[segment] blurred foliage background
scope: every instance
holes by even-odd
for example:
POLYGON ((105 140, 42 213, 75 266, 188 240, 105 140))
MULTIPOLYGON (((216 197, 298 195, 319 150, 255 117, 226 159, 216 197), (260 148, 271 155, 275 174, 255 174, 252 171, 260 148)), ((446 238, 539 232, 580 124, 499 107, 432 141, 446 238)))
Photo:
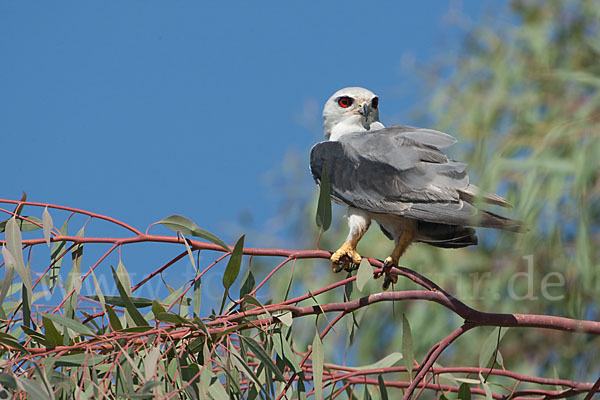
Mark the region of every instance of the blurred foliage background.
MULTIPOLYGON (((441 55, 436 63, 414 68, 423 80, 423 98, 411 112, 409 120, 447 132, 460 139, 449 151, 451 156, 467 163, 471 181, 488 190, 498 192, 514 204, 514 209, 493 211, 525 221, 530 231, 520 234, 478 229, 480 245, 458 250, 439 249, 415 243, 401 259, 401 264, 422 273, 471 306, 483 311, 544 314, 582 319, 599 319, 600 175, 600 1, 551 1, 512 1, 508 23, 498 23, 493 17, 469 27, 457 52, 441 55)), ((351 323, 349 316, 346 326, 325 337, 326 361, 359 365, 369 364, 401 348, 401 324, 403 312, 411 323, 417 361, 422 360, 427 350, 461 324, 460 319, 439 305, 405 301, 397 305, 377 304, 355 315, 360 327, 350 339, 351 323)), ((595 381, 599 367, 600 340, 589 336, 532 329, 512 329, 503 336, 498 359, 507 369, 526 374, 595 381)), ((292 154, 286 159, 284 169, 273 182, 284 194, 279 220, 294 220, 291 248, 314 248, 318 232, 314 222, 317 190, 306 181, 308 159, 292 154), (306 199, 306 193, 314 193, 313 199, 306 199)), ((493 329, 478 328, 465 335, 442 355, 440 366, 478 366, 480 350, 493 329)), ((299 294, 344 277, 332 274, 328 262, 297 261, 291 290, 299 294)), ((374 224, 357 249, 363 255, 383 259, 393 247, 374 224)), ((334 205, 334 223, 321 239, 321 249, 336 250, 347 234, 343 208, 334 205)), ((270 285, 270 300, 281 301, 290 280, 290 272, 280 274, 270 285)), ((294 339, 303 346, 311 342, 315 327, 294 325, 294 339)), ((352 299, 380 291, 382 281, 371 281, 361 293, 354 287, 352 299)), ((343 301, 342 291, 320 295, 319 302, 343 301)), ((394 290, 416 289, 415 285, 400 279, 394 290)), ((253 261, 252 269, 259 268, 259 261, 253 261)), ((381 98, 385 121, 385 98, 381 98)))

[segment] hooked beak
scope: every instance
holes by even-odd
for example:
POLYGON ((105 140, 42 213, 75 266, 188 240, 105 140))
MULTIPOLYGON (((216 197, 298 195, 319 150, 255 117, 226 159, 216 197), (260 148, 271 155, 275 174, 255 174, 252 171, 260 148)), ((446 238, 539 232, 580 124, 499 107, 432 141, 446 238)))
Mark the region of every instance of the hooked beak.
POLYGON ((369 113, 369 105, 368 107, 367 103, 363 103, 359 108, 357 111, 362 115, 365 117, 367 117, 369 113))

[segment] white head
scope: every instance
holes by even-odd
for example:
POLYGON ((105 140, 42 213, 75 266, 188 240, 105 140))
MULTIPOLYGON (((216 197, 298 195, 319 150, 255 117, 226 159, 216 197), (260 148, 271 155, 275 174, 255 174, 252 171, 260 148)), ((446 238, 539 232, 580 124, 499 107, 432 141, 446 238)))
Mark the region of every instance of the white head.
POLYGON ((333 94, 326 103, 323 110, 324 126, 324 136, 330 140, 336 140, 343 134, 370 130, 377 121, 376 127, 383 127, 379 122, 378 96, 366 89, 358 87, 349 87, 340 90, 333 94))

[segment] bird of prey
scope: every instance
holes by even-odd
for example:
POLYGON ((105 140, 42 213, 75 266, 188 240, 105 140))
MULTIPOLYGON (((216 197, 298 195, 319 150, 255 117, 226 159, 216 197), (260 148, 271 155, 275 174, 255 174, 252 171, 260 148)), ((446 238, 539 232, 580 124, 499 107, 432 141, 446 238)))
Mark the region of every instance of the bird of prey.
POLYGON ((480 209, 475 205, 478 199, 486 203, 509 207, 509 203, 497 194, 484 192, 469 182, 469 178, 465 170, 466 164, 450 159, 440 150, 455 143, 456 139, 444 132, 407 126, 393 126, 386 128, 379 120, 379 98, 369 90, 358 87, 340 89, 328 99, 323 110, 325 141, 316 144, 311 150, 310 168, 316 183, 320 184, 324 165, 329 176, 331 199, 335 202, 348 207, 347 213, 349 233, 345 242, 331 257, 333 272, 352 269, 362 261, 356 247, 374 219, 388 238, 395 241, 395 248, 384 261, 384 290, 398 278, 389 273, 411 242, 421 242, 441 248, 459 248, 477 244, 475 226, 518 231, 522 223, 480 209))

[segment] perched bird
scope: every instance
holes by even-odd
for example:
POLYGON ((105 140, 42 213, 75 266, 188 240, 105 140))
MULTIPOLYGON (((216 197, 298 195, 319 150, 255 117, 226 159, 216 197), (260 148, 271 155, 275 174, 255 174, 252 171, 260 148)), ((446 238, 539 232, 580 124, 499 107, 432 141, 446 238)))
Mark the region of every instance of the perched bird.
POLYGON ((351 269, 362 261, 356 247, 374 219, 388 238, 395 241, 395 248, 384 261, 384 290, 398 278, 388 273, 412 242, 421 242, 444 248, 459 248, 477 244, 475 226, 518 231, 522 223, 477 208, 474 204, 478 198, 483 202, 508 207, 509 203, 497 194, 484 192, 470 183, 464 164, 450 159, 440 150, 455 143, 456 139, 443 132, 406 126, 393 126, 386 128, 379 120, 379 98, 369 90, 358 87, 340 89, 330 97, 323 109, 325 142, 318 143, 311 149, 310 168, 316 183, 320 184, 324 164, 328 174, 332 200, 347 207, 349 233, 345 242, 331 257, 333 272, 351 269))

